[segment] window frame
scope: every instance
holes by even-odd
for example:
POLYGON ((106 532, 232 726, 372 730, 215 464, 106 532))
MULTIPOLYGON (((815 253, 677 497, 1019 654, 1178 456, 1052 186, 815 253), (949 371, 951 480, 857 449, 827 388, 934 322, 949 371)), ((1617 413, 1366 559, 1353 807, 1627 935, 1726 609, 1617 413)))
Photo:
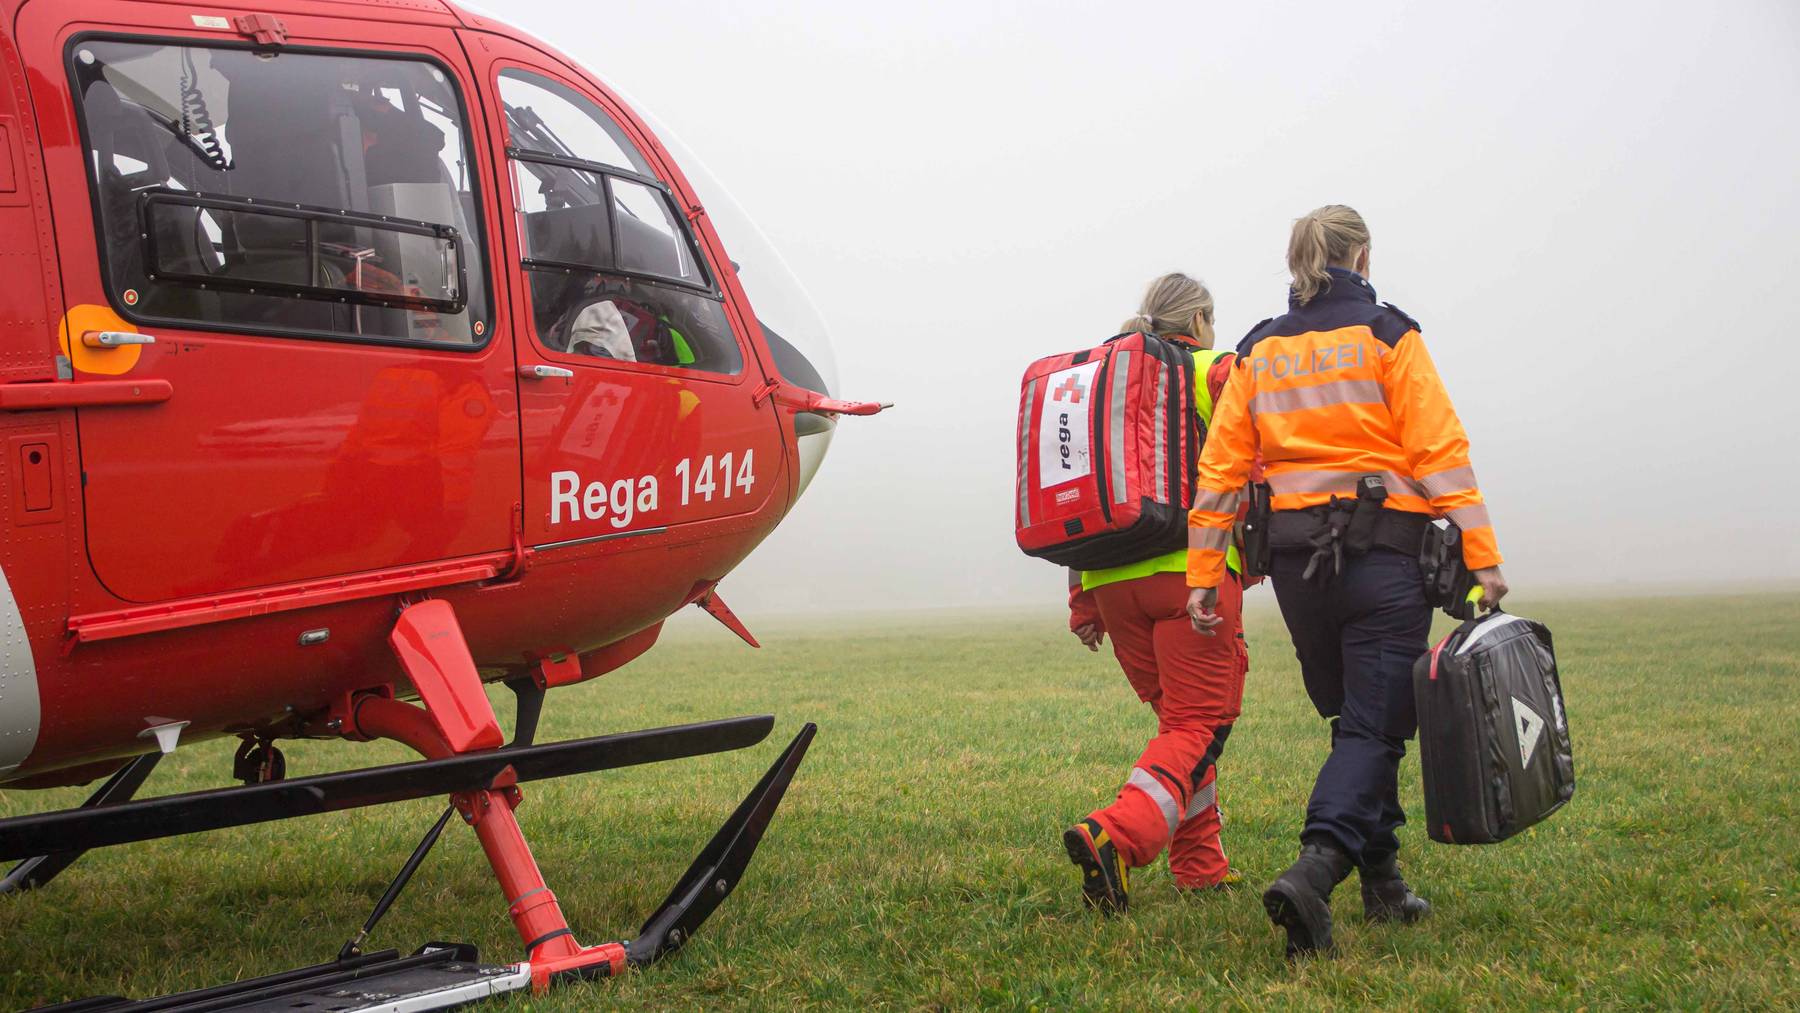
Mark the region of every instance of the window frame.
MULTIPOLYGON (((555 156, 509 145, 504 150, 509 161, 542 164, 593 174, 601 177, 610 234, 610 248, 613 264, 597 265, 531 258, 527 256, 522 242, 519 261, 522 270, 560 270, 570 273, 604 274, 682 287, 717 298, 722 296, 709 264, 702 255, 689 218, 683 213, 671 187, 659 179, 602 163, 564 156, 555 156), (614 177, 639 184, 660 194, 677 223, 689 255, 701 278, 699 282, 618 267, 620 232, 612 185, 614 177)), ((526 212, 516 208, 515 213, 522 216, 526 212)))
POLYGON ((756 346, 737 322, 732 301, 720 279, 690 210, 669 182, 626 168, 524 148, 514 144, 506 121, 501 82, 509 73, 556 84, 587 100, 624 133, 640 157, 654 169, 661 168, 658 150, 636 138, 637 124, 611 108, 609 103, 543 67, 513 59, 495 60, 487 82, 500 117, 500 149, 507 161, 505 174, 513 191, 511 197, 512 230, 519 247, 514 263, 518 263, 526 309, 519 329, 528 334, 534 350, 549 361, 738 386, 754 375, 753 365, 758 362, 756 346), (736 345, 738 364, 734 371, 725 372, 686 366, 587 356, 552 347, 537 330, 537 304, 530 281, 533 273, 619 278, 683 290, 718 304, 726 330, 736 345), (610 179, 616 178, 643 185, 661 194, 681 231, 700 278, 698 282, 619 268, 534 259, 526 256, 522 184, 529 171, 513 166, 518 162, 534 162, 599 175, 605 190, 613 261, 618 259, 618 229, 610 179))
MULTIPOLYGON (((63 58, 71 113, 75 121, 99 269, 98 279, 109 307, 132 324, 202 332, 441 351, 470 355, 486 351, 499 332, 500 303, 494 283, 492 246, 487 241, 486 213, 489 194, 481 170, 480 118, 472 115, 464 83, 452 66, 434 52, 418 48, 381 50, 300 44, 282 45, 278 54, 311 55, 418 63, 437 69, 454 96, 475 212, 470 223, 474 234, 460 244, 463 251, 473 248, 483 253, 479 272, 469 273, 466 255, 459 257, 466 305, 472 292, 470 280, 483 285, 486 318, 471 318, 471 342, 450 342, 231 321, 211 321, 148 314, 123 299, 113 280, 111 250, 107 240, 100 185, 93 164, 93 149, 80 83, 77 52, 84 43, 100 42, 254 52, 262 47, 252 42, 213 37, 105 30, 75 33, 64 46, 63 58)), ((291 297, 306 303, 333 304, 339 300, 291 297)), ((141 226, 144 207, 140 194, 135 225, 141 226)), ((268 200, 270 209, 287 203, 268 200)), ((151 280, 147 261, 146 280, 151 280)))
POLYGON ((287 295, 313 301, 460 315, 468 306, 468 294, 465 247, 453 226, 377 214, 158 187, 141 190, 137 200, 147 281, 156 282, 165 278, 194 283, 198 287, 259 294, 287 295), (223 277, 162 269, 151 208, 160 204, 182 208, 256 214, 304 222, 309 269, 316 278, 320 261, 319 224, 330 223, 430 238, 448 242, 457 262, 455 299, 443 299, 307 284, 223 277))

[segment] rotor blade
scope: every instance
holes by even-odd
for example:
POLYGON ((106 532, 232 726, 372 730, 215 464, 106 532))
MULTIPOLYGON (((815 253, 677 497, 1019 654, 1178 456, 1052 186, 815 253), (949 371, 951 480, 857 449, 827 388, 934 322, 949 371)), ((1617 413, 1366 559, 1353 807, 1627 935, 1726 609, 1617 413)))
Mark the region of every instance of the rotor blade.
POLYGON ((772 715, 743 717, 384 766, 246 786, 237 786, 96 807, 57 811, 0 820, 0 861, 113 845, 485 788, 510 765, 522 782, 745 748, 761 741, 773 727, 772 715))

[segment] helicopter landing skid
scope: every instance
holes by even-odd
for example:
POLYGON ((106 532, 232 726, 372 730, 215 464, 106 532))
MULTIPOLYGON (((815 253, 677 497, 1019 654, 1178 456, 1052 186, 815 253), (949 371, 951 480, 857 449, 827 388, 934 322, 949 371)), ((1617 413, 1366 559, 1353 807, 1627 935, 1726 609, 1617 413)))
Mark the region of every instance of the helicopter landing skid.
POLYGON ((408 957, 391 950, 363 954, 357 945, 392 901, 435 840, 442 821, 428 834, 356 939, 332 962, 181 994, 137 1001, 108 995, 39 1008, 35 1013, 268 1013, 305 1008, 350 1013, 394 1013, 450 1009, 498 995, 529 989, 540 992, 557 983, 617 975, 629 968, 646 966, 680 948, 739 882, 817 729, 807 723, 701 852, 635 939, 585 948, 571 945, 572 953, 539 957, 504 965, 481 964, 473 945, 430 942, 408 957))
MULTIPOLYGON (((451 794, 451 807, 474 830, 508 902, 509 914, 525 946, 533 991, 544 992, 554 980, 614 976, 633 966, 644 966, 679 948, 738 883, 817 729, 808 723, 708 844, 634 940, 581 946, 539 869, 513 812, 522 800, 513 771, 505 769, 484 788, 451 794)), ((348 736, 394 739, 433 759, 499 747, 502 735, 451 605, 444 600, 425 600, 404 608, 388 640, 424 706, 419 708, 377 693, 354 699, 341 726, 348 736)), ((437 835, 434 827, 389 891, 395 895, 437 835)), ((370 919, 379 918, 392 896, 386 896, 370 919)), ((354 939, 344 952, 354 952, 360 941, 354 939)))

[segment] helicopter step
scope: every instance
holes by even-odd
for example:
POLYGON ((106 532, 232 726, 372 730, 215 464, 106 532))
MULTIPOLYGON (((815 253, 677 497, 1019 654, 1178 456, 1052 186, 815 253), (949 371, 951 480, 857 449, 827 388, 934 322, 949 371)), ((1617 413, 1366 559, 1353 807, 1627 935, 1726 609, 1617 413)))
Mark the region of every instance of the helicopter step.
POLYGON ((408 957, 389 950, 189 992, 143 1000, 106 996, 83 999, 36 1009, 33 1013, 240 1013, 307 1010, 329 1013, 400 1013, 449 1009, 530 986, 530 971, 527 965, 482 965, 474 947, 466 944, 430 943, 408 957))

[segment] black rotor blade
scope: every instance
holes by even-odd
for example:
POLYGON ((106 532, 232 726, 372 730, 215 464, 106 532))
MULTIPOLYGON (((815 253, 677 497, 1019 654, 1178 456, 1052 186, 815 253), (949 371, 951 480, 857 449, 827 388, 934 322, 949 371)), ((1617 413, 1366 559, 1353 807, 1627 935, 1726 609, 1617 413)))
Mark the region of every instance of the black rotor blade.
POLYGON ((615 734, 570 741, 383 766, 246 786, 237 786, 87 808, 64 810, 0 820, 0 861, 127 843, 485 788, 510 765, 521 783, 749 747, 763 740, 773 727, 773 716, 759 715, 615 734))

